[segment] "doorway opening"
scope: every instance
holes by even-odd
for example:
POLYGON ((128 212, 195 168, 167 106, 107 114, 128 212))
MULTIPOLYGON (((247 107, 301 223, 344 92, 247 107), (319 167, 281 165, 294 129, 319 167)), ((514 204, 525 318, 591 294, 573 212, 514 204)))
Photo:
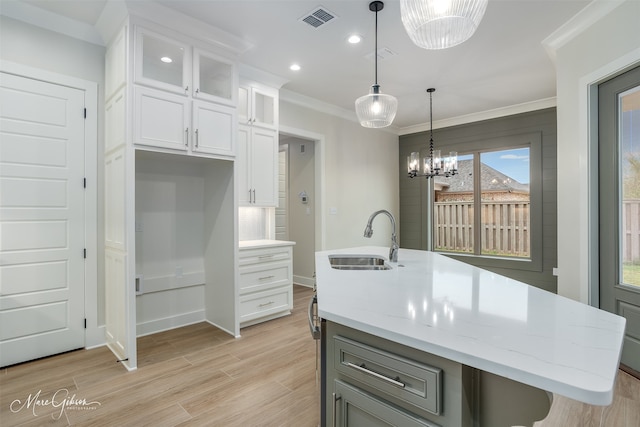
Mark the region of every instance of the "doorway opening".
POLYGON ((313 287, 315 283, 315 251, 322 247, 322 241, 318 242, 318 235, 320 234, 321 190, 319 171, 317 166, 318 162, 320 141, 307 135, 300 135, 300 131, 283 132, 281 128, 279 139, 279 172, 278 189, 279 201, 278 206, 275 210, 275 239, 280 240, 287 240, 297 242, 293 249, 293 283, 313 287))

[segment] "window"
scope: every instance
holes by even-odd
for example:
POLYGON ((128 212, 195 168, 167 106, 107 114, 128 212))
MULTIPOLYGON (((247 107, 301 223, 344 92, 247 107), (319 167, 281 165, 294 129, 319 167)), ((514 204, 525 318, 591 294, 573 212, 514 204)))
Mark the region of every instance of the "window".
POLYGON ((436 179, 434 191, 434 248, 439 251, 503 257, 530 258, 530 151, 529 147, 479 152, 460 156, 458 169, 459 173, 453 177, 436 179))
POLYGON ((619 129, 620 169, 621 204, 617 208, 621 211, 620 234, 619 239, 621 243, 620 254, 622 283, 626 285, 640 286, 640 85, 621 94, 619 103, 621 108, 619 129))
MULTIPOLYGON (((473 193, 468 195, 467 205, 449 213, 449 220, 453 217, 457 222, 455 228, 450 221, 451 234, 435 216, 435 203, 444 203, 444 191, 437 194, 434 187, 439 181, 417 177, 413 179, 407 178, 406 158, 412 152, 420 151, 420 157, 428 157, 429 131, 400 136, 400 201, 399 241, 402 248, 438 251, 444 255, 550 291, 556 292, 557 282, 553 269, 557 266, 557 159, 556 109, 546 109, 482 121, 440 128, 434 130, 434 148, 444 153, 457 151, 459 161, 468 160, 473 167, 466 174, 461 171, 459 178, 471 179, 480 174, 481 162, 522 184, 527 184, 527 179, 518 174, 523 171, 529 174, 529 195, 528 216, 526 207, 518 207, 508 214, 518 219, 516 232, 525 234, 509 237, 508 243, 514 241, 514 247, 528 247, 528 253, 521 249, 507 253, 491 252, 488 246, 482 246, 482 242, 488 242, 489 236, 480 233, 483 216, 481 209, 482 193, 488 193, 487 185, 481 188, 480 175, 473 183, 473 193), (491 156, 497 156, 499 161, 510 160, 505 166, 495 165, 491 156), (438 233, 449 233, 450 240, 438 242, 438 233), (517 166, 515 172, 508 164, 517 166)), ((485 227, 492 232, 501 225, 488 220, 485 227)))
POLYGON ((433 193, 432 233, 434 250, 454 257, 463 256, 464 260, 475 265, 489 267, 514 268, 539 271, 542 264, 542 182, 541 134, 536 133, 498 137, 488 140, 467 141, 463 143, 447 144, 442 143, 438 148, 445 152, 450 150, 459 152, 458 174, 448 178, 435 178, 433 193))

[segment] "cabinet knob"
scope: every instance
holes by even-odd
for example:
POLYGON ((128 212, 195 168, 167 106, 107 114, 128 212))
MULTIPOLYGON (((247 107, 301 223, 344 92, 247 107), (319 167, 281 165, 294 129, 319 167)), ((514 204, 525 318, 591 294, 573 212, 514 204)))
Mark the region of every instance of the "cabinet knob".
POLYGON ((184 90, 185 90, 185 93, 188 93, 189 89, 189 86, 186 86, 184 90))

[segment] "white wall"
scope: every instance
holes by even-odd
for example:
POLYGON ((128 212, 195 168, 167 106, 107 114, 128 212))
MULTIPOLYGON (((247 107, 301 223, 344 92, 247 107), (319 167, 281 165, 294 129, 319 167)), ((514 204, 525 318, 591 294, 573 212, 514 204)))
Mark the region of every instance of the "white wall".
POLYGON ((399 220, 398 147, 398 136, 384 130, 363 128, 358 123, 332 115, 323 113, 280 99, 280 125, 304 130, 311 133, 323 135, 323 147, 315 146, 315 156, 323 158, 324 170, 319 171, 322 189, 320 195, 323 207, 321 217, 316 220, 325 224, 324 247, 320 238, 316 243, 316 249, 331 249, 369 245, 390 246, 391 227, 386 217, 377 218, 374 222, 374 236, 370 239, 363 238, 363 232, 370 214, 379 209, 388 209, 399 220), (335 214, 331 213, 331 208, 335 208, 335 214))
POLYGON ((102 154, 104 150, 103 132, 104 78, 104 62, 105 48, 19 21, 0 14, 0 59, 40 69, 97 83, 99 92, 98 96, 97 111, 89 111, 88 114, 98 114, 98 142, 96 163, 85 166, 97 172, 97 179, 98 217, 97 236, 98 246, 97 260, 98 272, 97 277, 88 277, 87 286, 97 288, 97 303, 98 325, 104 325, 104 252, 103 189, 101 184, 104 179, 102 154))
POLYGON ((294 282, 311 286, 314 284, 315 260, 315 208, 317 200, 315 192, 314 143, 310 141, 290 137, 287 141, 288 147, 288 184, 289 196, 288 205, 288 216, 289 234, 288 239, 297 242, 293 249, 293 270, 294 282), (303 203, 299 195, 303 190, 307 195, 307 202, 303 203), (303 152, 301 146, 305 147, 303 152))
MULTIPOLYGON (((597 177, 597 170, 589 164, 595 161, 590 149, 594 141, 589 139, 589 112, 588 103, 596 100, 588 98, 590 85, 603 81, 634 63, 640 63, 640 0, 627 0, 557 49, 556 53, 557 63, 558 165, 558 294, 587 303, 592 290, 597 288, 597 253, 597 219, 589 214, 597 195, 593 179, 597 177)), ((597 0, 592 7, 606 3, 597 0)))

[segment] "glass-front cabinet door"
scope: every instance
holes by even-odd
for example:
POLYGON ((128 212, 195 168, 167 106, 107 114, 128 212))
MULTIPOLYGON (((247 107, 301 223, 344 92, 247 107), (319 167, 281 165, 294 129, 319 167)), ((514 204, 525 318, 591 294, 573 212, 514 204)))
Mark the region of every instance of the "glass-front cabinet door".
POLYGON ((190 65, 191 61, 188 45, 168 38, 139 27, 136 29, 135 60, 135 79, 137 83, 155 87, 165 90, 186 95, 191 89, 189 84, 190 76, 190 65))
POLYGON ((277 130, 278 118, 278 91, 272 88, 247 85, 243 85, 239 88, 238 111, 238 119, 240 123, 260 126, 266 128, 277 130))
POLYGON ((195 48, 194 57, 193 96, 199 98, 231 105, 235 105, 237 93, 237 75, 234 64, 232 62, 195 48))

